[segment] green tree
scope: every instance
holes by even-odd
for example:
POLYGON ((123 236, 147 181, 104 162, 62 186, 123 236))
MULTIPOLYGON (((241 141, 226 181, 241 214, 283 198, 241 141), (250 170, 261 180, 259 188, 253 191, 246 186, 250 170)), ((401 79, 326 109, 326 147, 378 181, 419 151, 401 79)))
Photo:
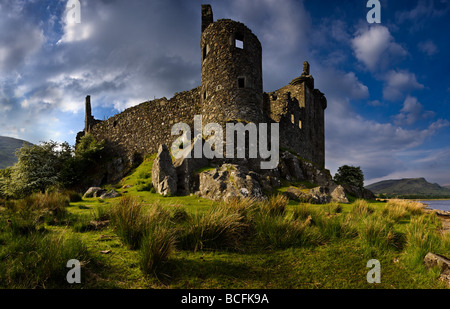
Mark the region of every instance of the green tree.
POLYGON ((344 165, 340 167, 339 166, 337 173, 335 174, 334 179, 337 183, 351 185, 351 186, 355 186, 359 188, 363 188, 364 186, 364 175, 360 167, 348 166, 349 165, 344 165))
POLYGON ((11 167, 7 175, 3 175, 0 182, 3 195, 15 198, 22 198, 34 192, 43 191, 51 187, 57 186, 61 183, 60 174, 64 170, 66 162, 73 157, 73 151, 68 143, 59 143, 52 141, 45 142, 40 145, 25 145, 15 153, 19 161, 15 165, 11 167))

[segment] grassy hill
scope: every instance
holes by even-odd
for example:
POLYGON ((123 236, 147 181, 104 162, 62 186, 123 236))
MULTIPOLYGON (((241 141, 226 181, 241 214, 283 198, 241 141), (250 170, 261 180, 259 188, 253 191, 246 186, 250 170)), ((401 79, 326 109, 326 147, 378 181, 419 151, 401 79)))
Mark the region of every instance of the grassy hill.
POLYGON ((0 136, 0 169, 4 169, 5 168, 13 165, 17 162, 17 158, 15 157, 15 153, 17 149, 20 149, 23 145, 23 144, 28 142, 22 140, 8 137, 0 136))
POLYGON ((0 288, 52 288, 97 289, 106 288, 143 289, 391 289, 446 289, 445 283, 435 279, 440 275, 435 270, 427 271, 422 259, 430 249, 437 254, 450 256, 450 237, 436 232, 440 223, 436 216, 423 211, 422 205, 411 201, 392 201, 386 202, 357 200, 350 204, 337 204, 317 205, 300 203, 277 196, 264 202, 246 200, 223 203, 207 200, 194 195, 163 197, 151 190, 153 157, 149 157, 129 175, 116 185, 106 185, 104 190, 116 189, 123 196, 111 199, 68 197, 63 193, 38 193, 24 200, 0 202, 0 279, 0 288), (375 257, 381 262, 382 280, 378 285, 367 282, 367 261, 375 257), (80 260, 82 267, 80 284, 69 284, 66 279, 67 263, 71 259, 80 260))
POLYGON ((450 189, 440 186, 439 184, 427 182, 424 178, 408 178, 410 179, 387 180, 379 182, 366 186, 366 188, 370 190, 376 194, 397 195, 401 195, 434 196, 450 196, 450 189))

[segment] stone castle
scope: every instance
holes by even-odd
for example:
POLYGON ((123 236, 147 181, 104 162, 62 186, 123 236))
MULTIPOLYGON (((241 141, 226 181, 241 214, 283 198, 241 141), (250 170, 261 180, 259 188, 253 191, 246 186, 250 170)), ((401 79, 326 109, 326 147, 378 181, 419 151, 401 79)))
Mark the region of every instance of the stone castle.
POLYGON ((327 101, 323 93, 314 88, 314 80, 310 73, 309 62, 304 62, 301 75, 295 78, 287 85, 275 91, 267 93, 263 91, 262 60, 262 46, 256 35, 243 23, 227 19, 214 20, 211 5, 201 5, 201 14, 201 85, 195 89, 177 93, 170 99, 163 98, 145 102, 130 108, 104 121, 97 120, 92 116, 90 97, 86 96, 85 107, 86 111, 84 132, 78 133, 77 140, 89 132, 97 141, 105 140, 124 165, 137 164, 145 155, 157 153, 161 143, 170 146, 178 136, 171 135, 171 127, 180 121, 192 127, 194 115, 202 115, 203 123, 218 123, 222 125, 229 122, 258 123, 279 123, 279 147, 290 152, 322 169, 325 165, 324 112, 327 106, 327 101))

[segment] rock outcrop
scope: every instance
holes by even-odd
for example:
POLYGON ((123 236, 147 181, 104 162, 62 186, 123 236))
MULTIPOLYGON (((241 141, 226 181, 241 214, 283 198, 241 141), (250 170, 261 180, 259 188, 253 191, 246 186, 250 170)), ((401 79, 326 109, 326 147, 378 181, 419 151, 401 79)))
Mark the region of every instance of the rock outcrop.
POLYGON ((258 181, 258 176, 255 172, 249 171, 247 167, 231 164, 224 164, 220 167, 209 171, 205 171, 199 174, 199 189, 196 193, 197 195, 214 200, 226 200, 238 197, 250 197, 258 199, 264 199, 265 196, 261 187, 258 181))
POLYGON ((439 280, 440 280, 444 281, 450 288, 450 260, 445 257, 429 252, 424 258, 424 262, 428 269, 429 268, 436 267, 440 269, 440 273, 439 280))
POLYGON ((166 145, 162 144, 159 148, 157 156, 154 161, 152 168, 152 183, 157 193, 158 193, 164 196, 168 196, 173 195, 177 193, 178 179, 176 170, 173 165, 171 156, 169 151, 166 145))
POLYGON ((92 187, 88 189, 83 196, 83 198, 86 198, 99 197, 107 191, 99 187, 92 187))
POLYGON ((286 151, 281 154, 279 164, 277 168, 270 170, 255 169, 247 160, 239 160, 230 162, 217 160, 209 160, 205 158, 194 158, 194 143, 204 143, 201 139, 194 141, 190 147, 182 151, 180 158, 173 163, 169 151, 165 145, 161 145, 153 165, 153 184, 157 192, 163 195, 173 195, 177 193, 183 195, 192 194, 213 200, 227 200, 233 198, 246 198, 265 199, 278 188, 289 185, 284 194, 291 199, 303 202, 321 204, 333 202, 348 203, 348 201, 344 187, 333 182, 331 175, 328 170, 317 168, 313 163, 300 159, 292 153, 286 151))

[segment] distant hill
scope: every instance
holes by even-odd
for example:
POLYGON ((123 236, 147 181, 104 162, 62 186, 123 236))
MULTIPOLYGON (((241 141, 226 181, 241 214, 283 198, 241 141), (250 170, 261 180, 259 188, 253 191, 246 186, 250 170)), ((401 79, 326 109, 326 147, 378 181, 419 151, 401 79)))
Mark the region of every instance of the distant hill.
POLYGON ((8 137, 0 136, 0 169, 4 169, 5 168, 13 165, 17 162, 17 158, 15 157, 15 153, 17 149, 20 149, 23 145, 25 143, 29 143, 23 140, 8 137))
POLYGON ((408 178, 410 179, 388 180, 378 182, 365 187, 370 190, 376 194, 396 195, 400 195, 431 196, 450 196, 450 188, 443 187, 436 183, 433 184, 428 182, 423 178, 408 178))

